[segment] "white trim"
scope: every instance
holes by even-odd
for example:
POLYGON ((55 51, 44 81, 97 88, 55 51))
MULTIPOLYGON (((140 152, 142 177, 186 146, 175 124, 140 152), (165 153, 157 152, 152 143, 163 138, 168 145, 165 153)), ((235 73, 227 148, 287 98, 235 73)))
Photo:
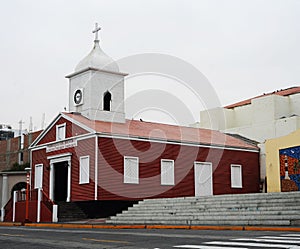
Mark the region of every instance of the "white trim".
MULTIPOLYGON (((84 140, 95 137, 95 134, 87 133, 88 134, 84 134, 80 135, 67 138, 65 141, 68 140, 73 140, 71 139, 78 141, 84 140)), ((59 141, 51 141, 53 142, 49 142, 41 145, 38 145, 33 148, 31 148, 31 151, 37 151, 35 150, 45 149, 49 146, 56 143, 59 143, 59 141)))
POLYGON ((98 136, 95 136, 95 181, 94 179, 95 185, 95 195, 94 199, 97 200, 98 198, 98 190, 97 192, 98 188, 98 149, 99 151, 98 144, 98 136))
POLYGON ((110 74, 113 74, 123 76, 128 76, 128 74, 127 73, 117 72, 106 70, 90 67, 87 67, 81 70, 70 74, 64 77, 69 78, 71 78, 82 73, 90 71, 102 72, 110 74))
POLYGON ((61 154, 47 157, 48 160, 50 160, 50 164, 49 183, 49 197, 52 201, 54 198, 54 164, 57 163, 67 161, 68 163, 68 169, 67 184, 68 182, 67 191, 67 197, 66 201, 69 202, 70 202, 71 198, 71 157, 72 153, 63 153, 65 154, 61 154))
POLYGON ((80 185, 85 184, 89 184, 90 182, 90 156, 88 155, 84 156, 79 157, 79 183, 80 185), (84 159, 88 159, 87 164, 88 162, 87 175, 87 179, 82 179, 82 160, 84 159))
POLYGON ((138 137, 129 137, 125 135, 113 135, 98 133, 99 138, 100 137, 107 138, 113 138, 129 140, 138 141, 143 141, 147 142, 171 144, 177 145, 181 145, 195 147, 207 148, 220 149, 229 150, 242 151, 259 153, 259 149, 248 149, 225 146, 223 147, 220 145, 210 145, 198 144, 190 142, 174 141, 167 140, 153 139, 138 137))
POLYGON ((30 150, 29 149, 30 153, 29 155, 30 155, 29 159, 30 163, 30 171, 29 180, 30 184, 29 185, 29 189, 32 190, 32 184, 33 186, 32 181, 32 174, 33 176, 32 171, 33 167, 32 162, 32 151, 30 150))
POLYGON ((66 123, 61 123, 63 124, 56 125, 56 142, 62 141, 66 139, 66 123), (59 137, 60 132, 59 131, 61 128, 65 128, 63 130, 62 138, 59 137))
POLYGON ((232 164, 230 165, 231 173, 230 171, 231 177, 231 188, 243 188, 242 170, 242 165, 238 164, 232 164), (237 181, 234 179, 233 168, 237 168, 239 169, 238 184, 233 184, 237 181))
POLYGON ((166 186, 174 186, 175 184, 175 167, 174 160, 168 159, 161 159, 161 172, 160 170, 161 177, 161 185, 166 186), (163 171, 162 166, 163 168, 163 162, 171 162, 172 164, 172 183, 163 182, 163 171))
POLYGON ((72 153, 62 153, 64 154, 59 154, 51 156, 49 156, 48 155, 47 160, 49 160, 54 163, 65 161, 69 160, 68 159, 68 157, 72 156, 72 153), (63 158, 63 159, 60 158, 64 157, 63 158))
POLYGON ((68 180, 67 178, 68 183, 67 196, 67 200, 65 201, 70 202, 71 200, 71 177, 72 179, 71 174, 71 156, 68 161, 68 180))
POLYGON ((139 184, 139 158, 137 157, 128 156, 124 156, 123 163, 123 167, 124 171, 123 176, 123 183, 130 184, 139 184), (137 178, 132 178, 128 179, 128 177, 126 175, 126 169, 125 165, 126 159, 132 159, 137 161, 137 170, 136 168, 137 174, 137 178))
POLYGON ((40 221, 41 213, 41 209, 42 193, 42 189, 40 188, 38 188, 38 192, 37 207, 37 223, 41 222, 40 221))
POLYGON ((52 200, 54 200, 54 165, 52 162, 50 165, 49 180, 49 198, 52 200))
POLYGON ((15 222, 16 210, 17 195, 17 192, 19 191, 14 191, 13 194, 13 212, 12 217, 13 215, 12 220, 14 222, 15 222))

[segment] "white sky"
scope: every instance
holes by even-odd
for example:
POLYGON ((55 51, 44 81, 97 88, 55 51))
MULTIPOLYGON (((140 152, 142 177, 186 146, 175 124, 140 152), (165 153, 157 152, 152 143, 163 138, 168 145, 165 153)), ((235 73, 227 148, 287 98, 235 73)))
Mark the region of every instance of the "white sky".
MULTIPOLYGON (((102 49, 110 56, 116 60, 136 54, 153 52, 172 55, 192 64, 208 78, 223 105, 229 104, 267 92, 298 85, 300 80, 300 0, 192 0, 188 1, 164 0, 111 0, 107 1, 95 0, 42 0, 11 0, 2 1, 0 11, 0 60, 1 76, 0 123, 11 124, 14 128, 18 128, 18 121, 22 119, 25 123, 22 127, 28 129, 30 116, 32 116, 34 125, 38 130, 41 126, 42 114, 46 113, 46 123, 50 122, 68 104, 68 80, 63 77, 73 72, 76 65, 91 50, 94 38, 91 32, 96 21, 101 26, 100 41, 102 49)), ((187 94, 182 93, 183 102, 192 109, 197 121, 201 106, 196 101, 194 106, 187 94)), ((163 84, 165 79, 155 78, 163 84)), ((167 78, 166 85, 171 84, 167 78)), ((148 88, 157 86, 150 86, 147 80, 148 88)))

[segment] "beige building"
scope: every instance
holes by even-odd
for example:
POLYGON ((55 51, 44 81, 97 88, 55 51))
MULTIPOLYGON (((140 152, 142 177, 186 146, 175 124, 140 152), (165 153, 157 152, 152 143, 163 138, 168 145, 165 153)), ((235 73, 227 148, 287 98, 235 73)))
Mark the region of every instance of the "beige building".
POLYGON ((266 170, 266 162, 265 141, 268 139, 275 138, 287 135, 300 128, 300 86, 279 90, 252 98, 221 108, 217 108, 200 112, 200 128, 212 128, 226 133, 237 134, 258 142, 261 150, 260 154, 261 168, 261 180, 265 179, 267 173, 266 170))

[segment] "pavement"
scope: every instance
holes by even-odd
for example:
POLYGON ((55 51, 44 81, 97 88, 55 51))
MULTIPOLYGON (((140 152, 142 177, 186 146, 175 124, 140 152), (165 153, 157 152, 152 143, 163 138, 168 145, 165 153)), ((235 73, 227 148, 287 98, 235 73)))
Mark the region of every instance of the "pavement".
POLYGON ((300 232, 300 227, 282 226, 276 226, 278 227, 270 226, 271 227, 263 226, 227 226, 205 225, 155 225, 157 224, 149 225, 138 224, 136 225, 126 225, 128 224, 116 225, 106 224, 104 219, 87 219, 89 220, 84 220, 68 222, 50 223, 33 223, 11 222, 0 222, 0 226, 14 226, 37 227, 59 228, 86 229, 173 229, 196 230, 220 230, 253 231, 273 231, 300 232))

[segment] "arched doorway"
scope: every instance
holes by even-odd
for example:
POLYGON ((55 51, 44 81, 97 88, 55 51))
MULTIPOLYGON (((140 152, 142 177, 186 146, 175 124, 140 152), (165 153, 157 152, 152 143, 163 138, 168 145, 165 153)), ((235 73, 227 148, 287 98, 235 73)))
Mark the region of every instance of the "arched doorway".
POLYGON ((19 182, 15 184, 11 190, 11 196, 13 196, 13 192, 16 191, 23 190, 21 189, 26 189, 26 182, 19 182))

